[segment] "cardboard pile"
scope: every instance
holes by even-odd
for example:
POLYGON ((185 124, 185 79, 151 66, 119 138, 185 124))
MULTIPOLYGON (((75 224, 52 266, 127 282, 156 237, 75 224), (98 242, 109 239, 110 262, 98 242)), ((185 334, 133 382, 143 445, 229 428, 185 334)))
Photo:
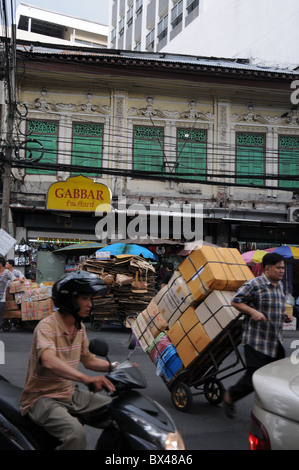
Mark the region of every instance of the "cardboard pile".
POLYGON ((53 302, 51 296, 51 289, 46 285, 34 283, 28 279, 23 282, 19 280, 10 282, 8 290, 7 288, 5 313, 4 318, 19 318, 24 321, 39 320, 49 315, 53 312, 53 302))
POLYGON ((254 277, 237 249, 203 246, 194 250, 184 260, 175 272, 167 285, 159 291, 149 304, 146 309, 142 311, 132 323, 131 328, 143 350, 148 354, 157 367, 157 373, 168 382, 183 368, 190 367, 213 340, 238 316, 238 312, 231 306, 231 300, 236 290, 246 282, 254 277), (160 342, 165 343, 165 335, 169 343, 165 348, 168 355, 168 364, 164 359, 162 367, 161 359, 165 352, 161 352, 160 342), (156 356, 152 351, 156 349, 156 356), (171 347, 171 359, 169 357, 171 347))
POLYGON ((147 261, 139 256, 125 255, 118 256, 120 257, 105 259, 94 259, 90 258, 83 263, 83 268, 88 271, 96 274, 104 280, 109 289, 109 294, 105 296, 94 297, 95 308, 93 315, 102 317, 106 319, 120 319, 124 321, 129 317, 135 316, 147 306, 156 293, 155 285, 156 279, 155 268, 147 261))

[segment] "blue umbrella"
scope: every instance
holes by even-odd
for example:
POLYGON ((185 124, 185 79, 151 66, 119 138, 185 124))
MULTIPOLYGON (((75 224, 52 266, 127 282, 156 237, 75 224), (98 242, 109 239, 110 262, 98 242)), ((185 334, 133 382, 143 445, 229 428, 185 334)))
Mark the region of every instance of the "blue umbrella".
POLYGON ((131 255, 142 256, 146 259, 148 259, 157 260, 157 256, 149 250, 147 248, 134 244, 114 243, 116 244, 109 245, 96 251, 102 252, 100 251, 106 251, 115 256, 125 254, 131 255))

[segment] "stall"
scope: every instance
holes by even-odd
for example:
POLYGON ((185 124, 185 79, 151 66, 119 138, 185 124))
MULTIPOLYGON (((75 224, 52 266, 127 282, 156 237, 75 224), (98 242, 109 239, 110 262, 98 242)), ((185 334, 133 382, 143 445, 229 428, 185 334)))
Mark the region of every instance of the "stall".
POLYGON ((109 290, 107 295, 98 297, 94 296, 94 311, 92 312, 91 325, 94 330, 100 330, 104 324, 109 324, 116 323, 126 327, 128 323, 128 318, 135 318, 139 312, 147 306, 156 292, 156 270, 152 263, 156 257, 147 249, 136 245, 118 244, 118 246, 114 245, 107 246, 97 251, 96 256, 85 260, 82 266, 83 269, 96 274, 103 279, 109 290))
POLYGON ((46 282, 39 284, 30 280, 16 280, 9 283, 6 294, 6 302, 3 322, 2 327, 3 331, 10 331, 12 327, 19 329, 26 325, 33 328, 40 320, 52 314, 54 310, 54 306, 52 298, 52 282, 46 282))

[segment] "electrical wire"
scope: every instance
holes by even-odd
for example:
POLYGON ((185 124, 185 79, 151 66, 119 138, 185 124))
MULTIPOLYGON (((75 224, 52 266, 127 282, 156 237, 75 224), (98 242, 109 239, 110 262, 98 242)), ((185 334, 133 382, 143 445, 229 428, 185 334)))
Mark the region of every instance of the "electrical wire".
MULTIPOLYGON (((186 145, 182 146, 178 159, 177 136, 163 134, 163 142, 158 140, 161 152, 156 154, 151 154, 151 162, 142 162, 143 171, 134 170, 134 157, 135 149, 132 135, 126 127, 114 127, 112 134, 104 125, 103 138, 101 142, 101 172, 111 172, 120 176, 130 176, 134 175, 144 178, 160 178, 164 179, 172 178, 176 181, 189 181, 194 183, 195 179, 185 175, 183 171, 194 172, 196 177, 197 168, 190 165, 190 155, 183 151, 186 145), (171 175, 164 171, 162 176, 160 166, 156 166, 156 171, 153 171, 155 158, 159 161, 162 158, 166 164, 177 166, 180 170, 171 175), (108 167, 114 165, 127 165, 133 168, 115 170, 108 167), (125 154, 125 158, 117 155, 120 147, 125 154), (168 139, 167 154, 165 152, 164 143, 168 139)), ((265 180, 275 180, 279 182, 290 179, 290 174, 268 174, 264 171, 258 174, 252 174, 239 172, 235 175, 236 155, 236 146, 231 144, 206 143, 203 161, 206 168, 200 178, 212 178, 254 180, 258 181, 265 180), (222 171, 218 169, 212 170, 206 167, 217 164, 226 167, 232 167, 231 171, 226 168, 222 171)), ((49 159, 47 163, 47 171, 58 171, 62 168, 66 171, 84 170, 87 174, 100 171, 98 165, 92 166, 99 158, 99 153, 97 147, 92 151, 92 144, 90 147, 91 151, 87 155, 77 154, 71 146, 72 136, 68 139, 57 139, 57 147, 59 143, 59 159, 63 158, 75 161, 78 156, 84 165, 75 165, 71 163, 64 166, 58 162, 51 162, 52 158, 56 160, 57 154, 47 150, 44 160, 49 159), (60 147, 68 145, 70 150, 62 152, 60 147)), ((262 148, 265 162, 268 166, 276 165, 282 153, 279 149, 262 148)), ((87 89, 91 85, 94 90, 103 90, 103 83, 93 77, 89 80, 84 73, 78 73, 77 78, 85 77, 87 89)), ((70 90, 73 85, 66 80, 62 72, 54 72, 51 76, 53 87, 56 81, 61 85, 67 86, 70 90)), ((298 160, 298 149, 287 157, 284 153, 283 163, 296 165, 298 160)), ((14 167, 18 162, 22 168, 32 169, 32 162, 23 159, 13 163, 14 167)), ((26 71, 25 61, 29 55, 20 53, 20 57, 23 61, 24 70, 16 69, 20 79, 26 71)), ((36 72, 43 71, 43 62, 35 61, 36 72)), ((41 162, 35 166, 34 171, 40 170, 45 172, 45 166, 41 162)), ((90 115, 83 117, 74 114, 76 121, 83 121, 90 118, 90 115)), ((218 184, 218 181, 204 181, 200 179, 199 184, 218 184)), ((70 126, 60 125, 60 129, 71 130, 70 126)), ((19 127, 15 126, 17 141, 20 131, 19 127)), ((298 181, 298 176, 291 175, 292 181, 298 181)), ((57 117, 58 112, 48 112, 48 114, 57 117)), ((194 121, 190 123, 190 128, 195 125, 194 121)), ((153 126, 155 121, 150 117, 153 126)), ((265 184, 260 187, 269 188, 265 184)), ((131 74, 126 69, 126 75, 131 74)), ((146 126, 146 117, 143 118, 146 126)), ((267 97, 262 101, 267 102, 267 97)), ((196 154, 191 157, 196 159, 196 154)), ((229 181, 230 185, 236 184, 229 181)), ((273 98, 270 102, 273 106, 273 98)), ((256 183, 253 187, 259 187, 256 183)), ((287 188, 289 192, 293 188, 287 188)), ((36 114, 38 120, 38 110, 36 114)), ((274 186, 269 186, 272 190, 274 186)), ((185 119, 184 123, 189 122, 185 119)), ((33 137, 38 138, 35 134, 33 137)))
MULTIPOLYGON (((259 147, 253 146, 239 146, 235 147, 227 144, 214 144, 202 143, 203 150, 201 154, 204 154, 206 160, 217 159, 218 163, 220 157, 222 164, 230 165, 235 163, 236 155, 236 149, 245 149, 249 152, 251 148, 255 150, 259 147)), ((277 163, 278 157, 283 157, 284 164, 297 163, 299 154, 299 148, 272 149, 260 147, 261 153, 263 157, 268 164, 272 164, 277 163)), ((125 136, 120 134, 114 133, 114 141, 110 140, 112 134, 103 132, 103 137, 100 141, 102 147, 107 147, 106 143, 108 138, 109 153, 106 151, 106 156, 113 158, 115 162, 121 163, 124 161, 123 157, 117 158, 113 151, 119 148, 120 143, 115 142, 118 137, 122 139, 121 146, 123 152, 129 154, 134 154, 134 145, 124 143, 123 141, 125 136)), ((178 160, 176 156, 178 152, 177 142, 177 138, 172 136, 163 137, 168 139, 167 154, 169 162, 179 161, 180 165, 184 165, 184 163, 188 163, 190 159, 190 154, 186 152, 186 154, 181 150, 178 160)), ((69 152, 58 152, 64 156, 71 156, 76 154, 74 148, 72 148, 72 136, 68 139, 59 139, 59 145, 62 147, 68 145, 70 148, 69 152)), ((99 143, 93 144, 92 142, 88 144, 90 149, 88 157, 82 155, 82 159, 87 159, 92 160, 93 146, 95 150, 95 158, 98 158, 99 150, 99 143)), ((85 144, 87 137, 83 136, 80 142, 80 137, 76 135, 76 141, 80 144, 85 144)), ((160 141, 161 150, 161 154, 152 155, 152 158, 159 158, 162 154, 165 158, 165 151, 162 151, 162 146, 160 141)), ((37 139, 39 138, 38 133, 33 136, 37 139)), ((196 158, 197 154, 193 154, 191 158, 196 158)), ((295 138, 298 142, 299 147, 299 136, 295 138)), ((95 140, 91 135, 90 140, 95 140)), ((111 160, 107 157, 107 163, 111 160)), ((288 137, 284 135, 282 138, 288 137)), ((195 145, 199 142, 194 142, 195 145)), ((149 167, 152 165, 149 162, 149 167)))

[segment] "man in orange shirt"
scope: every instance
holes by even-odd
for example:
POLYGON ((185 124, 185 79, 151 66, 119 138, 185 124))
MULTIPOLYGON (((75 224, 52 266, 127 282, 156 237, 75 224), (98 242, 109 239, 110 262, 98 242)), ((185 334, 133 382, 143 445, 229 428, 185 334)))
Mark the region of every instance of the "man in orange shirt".
POLYGON ((86 424, 98 414, 100 418, 111 398, 105 395, 74 387, 73 380, 87 386, 93 384, 97 392, 106 388, 111 395, 115 390, 114 385, 103 375, 90 376, 78 370, 78 366, 81 361, 85 368, 98 372, 108 372, 112 366, 108 361, 96 357, 88 351, 89 344, 84 326, 82 322, 90 313, 93 307, 93 294, 104 295, 107 291, 105 283, 97 276, 84 271, 78 271, 62 276, 53 286, 53 299, 55 306, 60 310, 40 321, 35 330, 29 361, 26 383, 20 401, 22 414, 28 413, 29 417, 37 424, 42 426, 61 442, 56 449, 65 450, 84 450, 86 446, 86 441, 84 429, 78 418, 86 424))

